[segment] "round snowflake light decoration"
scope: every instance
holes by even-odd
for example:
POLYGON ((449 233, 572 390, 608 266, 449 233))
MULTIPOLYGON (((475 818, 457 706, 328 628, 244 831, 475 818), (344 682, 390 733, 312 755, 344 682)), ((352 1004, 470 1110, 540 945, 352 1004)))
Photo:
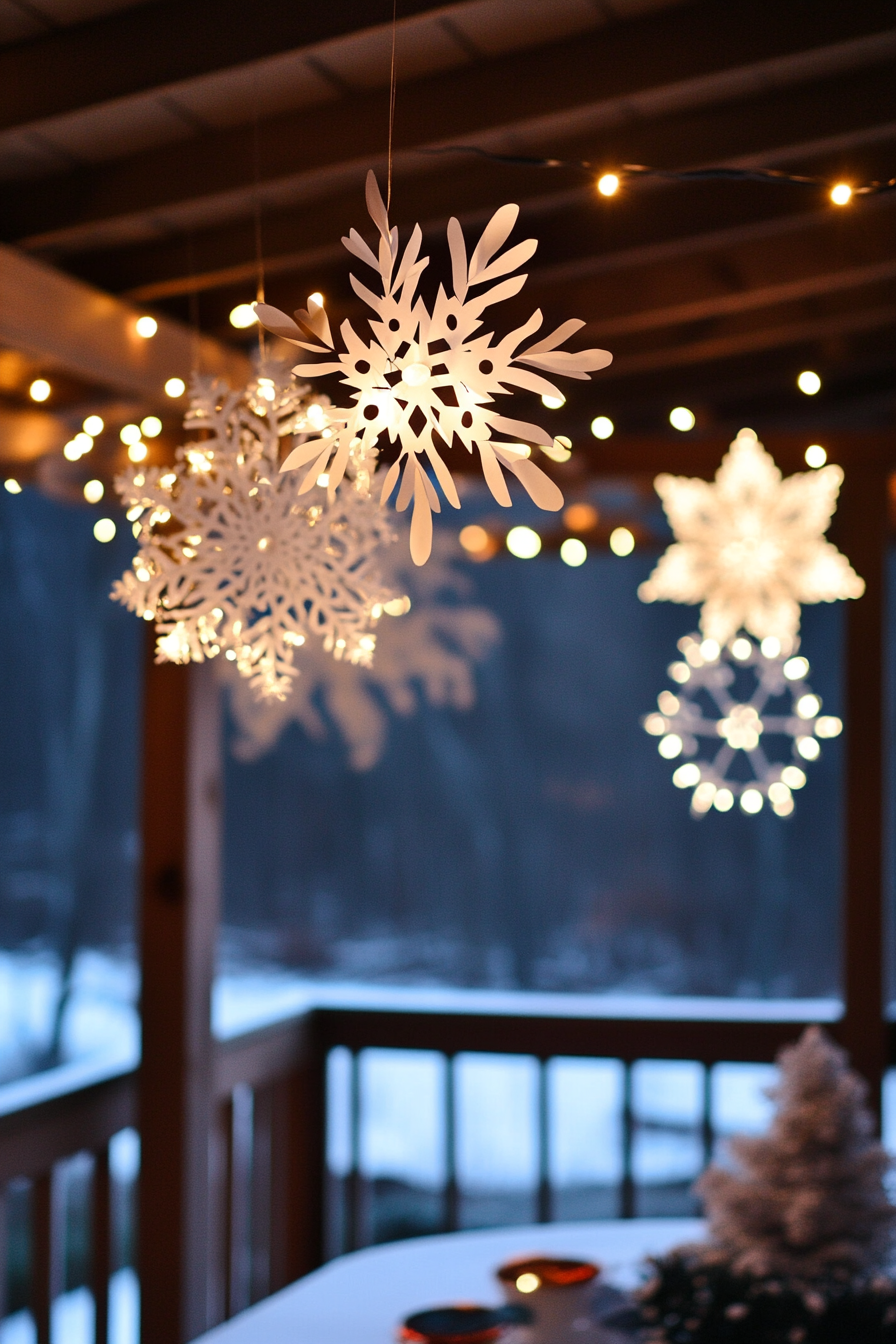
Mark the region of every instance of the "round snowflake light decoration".
POLYGON ((539 508, 555 511, 563 507, 563 496, 552 480, 529 458, 529 443, 552 449, 554 437, 538 426, 504 417, 494 409, 494 399, 514 387, 562 399, 561 392, 543 373, 583 379, 612 361, 606 350, 566 351, 561 345, 585 323, 575 319, 565 322, 550 335, 527 344, 543 324, 541 311, 500 341, 491 333, 479 334, 485 308, 518 294, 528 277, 511 274, 532 257, 538 242, 532 238, 502 251, 518 217, 518 206, 506 204, 491 218, 469 260, 460 223, 452 217, 447 230, 452 267, 452 294, 440 285, 431 313, 416 288, 430 258, 420 255, 422 232, 417 224, 401 256, 397 228, 392 228, 373 173, 367 174, 367 207, 381 238, 376 255, 354 229, 342 241, 348 250, 378 274, 382 293, 375 293, 351 275, 352 288, 376 315, 369 320, 372 339, 366 343, 346 320, 340 328, 344 349, 338 350, 322 305, 296 311, 296 322, 270 305, 256 304, 259 321, 272 333, 322 358, 295 368, 302 377, 337 372, 352 391, 350 408, 330 408, 331 437, 308 441, 288 455, 281 470, 307 468, 298 490, 303 493, 326 471, 331 497, 343 478, 354 446, 373 452, 384 435, 399 446, 399 456, 386 473, 380 498, 387 502, 400 481, 395 507, 402 512, 413 502, 410 548, 415 565, 426 563, 432 547, 432 513, 441 507, 427 464, 450 505, 461 507, 456 487, 442 454, 449 445, 478 451, 485 480, 499 505, 512 505, 504 471, 515 475, 539 508))
POLYGON ((370 494, 371 466, 360 445, 349 455, 349 485, 334 502, 319 485, 311 498, 300 505, 290 479, 278 475, 280 444, 285 437, 327 433, 328 401, 295 384, 284 366, 268 364, 246 389, 232 390, 215 378, 195 377, 186 424, 205 436, 179 448, 174 468, 133 468, 115 481, 140 546, 131 567, 113 587, 112 596, 145 619, 156 621, 158 660, 185 663, 224 655, 248 681, 257 696, 281 698, 289 692, 296 672, 294 652, 312 638, 336 659, 369 664, 375 647, 375 627, 384 603, 396 597, 379 576, 379 553, 395 539, 389 521, 370 494))
POLYGON ((758 644, 741 633, 722 649, 716 641, 693 634, 678 641, 683 658, 669 665, 669 676, 676 684, 675 692, 664 690, 658 697, 658 711, 641 720, 647 732, 659 738, 658 751, 667 760, 683 758, 673 774, 673 782, 681 789, 691 789, 691 815, 730 811, 736 800, 747 814, 759 813, 767 800, 778 816, 789 816, 794 810, 793 794, 806 784, 805 764, 821 756, 821 741, 839 736, 843 725, 839 718, 821 713, 821 700, 806 683, 809 667, 808 659, 789 650, 785 652, 776 636, 768 636, 758 644), (770 739, 776 739, 777 751, 773 753, 770 739))
POLYGON ((793 644, 800 626, 800 604, 861 597, 865 585, 844 556, 825 538, 843 478, 842 468, 832 465, 785 478, 750 428, 739 431, 711 484, 701 479, 661 475, 654 481, 675 537, 649 578, 638 588, 642 602, 662 600, 701 605, 700 628, 705 637, 724 645, 742 629, 760 639, 776 637, 784 651, 793 644))

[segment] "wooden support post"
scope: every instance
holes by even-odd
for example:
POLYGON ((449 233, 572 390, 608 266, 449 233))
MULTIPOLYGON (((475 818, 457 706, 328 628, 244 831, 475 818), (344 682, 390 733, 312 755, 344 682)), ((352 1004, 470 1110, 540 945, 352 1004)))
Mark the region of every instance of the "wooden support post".
POLYGON ((311 1040, 306 1058, 297 1070, 275 1085, 272 1124, 270 1287, 272 1293, 322 1264, 324 1239, 323 1201, 325 1164, 325 1093, 324 1058, 315 1040, 311 1040))
POLYGON ((143 768, 142 971, 142 1058, 140 1092, 141 1172, 139 1222, 139 1259, 141 1283, 141 1338, 153 1344, 186 1344, 207 1326, 210 1242, 209 1141, 212 1100, 212 1052, 210 1004, 219 911, 221 802, 219 693, 211 667, 155 665, 149 639, 145 663, 143 768))
POLYGON ((846 635, 844 656, 845 764, 844 776, 845 836, 843 926, 843 973, 845 1016, 837 1034, 850 1053, 853 1064, 869 1081, 871 1105, 879 1111, 881 1081, 887 1062, 883 950, 886 832, 886 682, 885 675, 887 494, 888 474, 884 465, 854 465, 847 471, 837 516, 836 541, 867 585, 863 598, 845 604, 846 635))

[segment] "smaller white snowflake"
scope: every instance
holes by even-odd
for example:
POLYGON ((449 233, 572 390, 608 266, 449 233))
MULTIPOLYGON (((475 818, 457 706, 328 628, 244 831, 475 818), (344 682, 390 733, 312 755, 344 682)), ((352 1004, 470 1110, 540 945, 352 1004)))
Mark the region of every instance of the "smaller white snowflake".
POLYGON ((386 616, 379 626, 376 659, 372 668, 335 664, 310 643, 301 649, 297 659, 299 675, 287 700, 259 702, 236 676, 229 676, 231 710, 239 732, 232 751, 241 760, 256 760, 274 747, 288 724, 296 720, 314 740, 323 740, 332 726, 344 742, 350 767, 361 772, 373 768, 382 757, 388 741, 389 713, 409 717, 423 704, 469 710, 476 700, 475 664, 485 659, 501 638, 501 625, 491 611, 470 601, 470 581, 450 563, 457 554, 457 541, 436 530, 432 563, 411 573, 401 559, 403 547, 391 548, 384 562, 388 585, 405 595, 386 605, 386 616))
POLYGON ((682 789, 691 788, 691 815, 701 815, 712 809, 729 812, 737 798, 745 813, 761 812, 766 798, 778 816, 789 816, 794 810, 793 792, 806 784, 805 765, 821 755, 820 741, 838 736, 842 730, 841 719, 821 713, 821 700, 806 683, 809 661, 794 652, 793 645, 785 652, 776 636, 767 636, 759 645, 742 633, 722 649, 714 639, 689 634, 678 642, 683 659, 672 663, 668 670, 677 690, 660 693, 657 711, 641 719, 647 732, 659 738, 658 751, 666 760, 685 759, 673 773, 673 782, 682 789), (783 739, 788 759, 769 759, 769 738, 783 739))
POLYGON ((282 470, 308 467, 299 489, 303 493, 326 470, 331 494, 342 480, 353 445, 359 442, 372 452, 383 435, 400 446, 399 456, 386 473, 381 499, 388 501, 404 469, 396 503, 399 512, 414 504, 410 538, 411 558, 420 566, 429 557, 432 541, 432 511, 440 511, 439 497, 421 458, 426 459, 447 501, 459 509, 457 489, 442 454, 451 445, 478 451, 487 485, 500 505, 511 506, 504 470, 516 476, 538 507, 558 511, 564 504, 559 488, 528 456, 528 443, 552 449, 554 437, 538 426, 504 417, 494 409, 494 400, 514 387, 562 399, 559 389, 541 373, 583 379, 612 361, 606 350, 565 351, 560 346, 585 323, 573 318, 549 335, 526 345, 543 324, 540 310, 499 342, 492 333, 478 334, 486 308, 519 293, 527 275, 510 275, 532 257, 538 242, 530 238, 502 252, 520 211, 516 205, 503 205, 488 223, 469 261, 460 223, 452 217, 447 232, 452 264, 453 295, 440 286, 431 313, 416 288, 430 258, 419 256, 423 233, 417 224, 400 259, 398 229, 392 228, 373 173, 367 174, 367 207, 381 237, 376 255, 354 229, 342 241, 348 250, 378 274, 383 293, 374 293, 351 274, 352 288, 376 315, 368 321, 373 339, 366 343, 346 320, 340 328, 345 350, 338 350, 323 306, 296 311, 297 323, 270 305, 256 304, 259 320, 270 332, 322 358, 318 363, 297 365, 301 377, 338 372, 352 392, 352 407, 330 410, 333 436, 305 443, 286 458, 282 470))
POLYGON ((156 621, 158 661, 200 661, 223 654, 261 697, 285 697, 295 676, 294 651, 313 638, 334 658, 369 664, 375 647, 375 627, 384 602, 396 596, 380 579, 379 556, 395 539, 388 519, 370 494, 371 465, 360 450, 349 457, 350 486, 333 502, 319 485, 311 499, 300 505, 288 478, 278 475, 281 440, 327 431, 328 401, 293 383, 287 367, 269 362, 247 388, 234 391, 214 378, 195 377, 186 424, 204 436, 178 448, 174 468, 133 468, 115 481, 140 545, 131 567, 114 586, 112 596, 143 618, 156 621))
POLYGON ((742 628, 758 638, 776 637, 784 650, 793 646, 800 626, 800 604, 861 597, 865 585, 844 556, 825 538, 843 478, 842 468, 834 465, 785 478, 752 430, 742 429, 732 444, 711 484, 701 479, 660 474, 654 483, 676 538, 638 591, 642 602, 663 600, 702 605, 700 627, 705 637, 724 645, 742 628))

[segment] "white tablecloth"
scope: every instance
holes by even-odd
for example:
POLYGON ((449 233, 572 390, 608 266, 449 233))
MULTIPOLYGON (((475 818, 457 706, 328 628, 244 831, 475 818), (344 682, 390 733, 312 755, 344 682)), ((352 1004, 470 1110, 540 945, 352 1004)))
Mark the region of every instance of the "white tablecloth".
POLYGON ((513 1256, 542 1252, 592 1259, 602 1266, 606 1280, 620 1287, 632 1287, 639 1279, 639 1265, 645 1254, 661 1253, 679 1243, 700 1238, 704 1224, 695 1219, 639 1219, 527 1226, 426 1237, 375 1247, 343 1256, 201 1337, 202 1344, 394 1344, 396 1323, 415 1310, 461 1301, 494 1304, 503 1300, 493 1274, 497 1266, 513 1256))

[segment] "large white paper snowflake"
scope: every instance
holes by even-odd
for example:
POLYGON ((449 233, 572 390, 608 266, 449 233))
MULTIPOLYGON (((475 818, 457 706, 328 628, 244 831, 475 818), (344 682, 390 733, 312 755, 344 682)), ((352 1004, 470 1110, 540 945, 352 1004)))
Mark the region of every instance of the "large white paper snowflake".
POLYGON ((844 472, 835 464, 782 479, 782 474, 753 431, 744 428, 731 445, 712 482, 663 474, 654 481, 676 538, 638 592, 643 602, 665 600, 702 605, 700 627, 705 637, 724 645, 742 628, 759 638, 776 637, 785 651, 792 646, 800 625, 800 604, 860 597, 865 583, 852 569, 847 558, 823 537, 834 511, 844 472))
POLYGON ((491 611, 470 602, 470 581, 450 563, 457 549, 454 540, 437 531, 431 563, 411 573, 401 561, 402 547, 389 548, 384 568, 388 584, 403 593, 404 599, 390 604, 379 628, 375 663, 370 668, 335 663, 309 642, 297 655, 297 677, 286 701, 259 700, 248 693, 244 682, 231 675, 231 709, 239 734, 233 745, 234 754, 241 760, 256 760, 274 747, 289 722, 297 721, 313 739, 324 740, 331 724, 344 742, 351 767, 362 772, 376 765, 387 747, 390 710, 403 717, 413 714, 422 702, 466 711, 476 701, 475 664, 487 657, 501 637, 501 625, 491 611))
POLYGON ((179 662, 200 661, 223 654, 261 697, 287 695, 295 673, 295 650, 313 639, 328 657, 368 663, 375 647, 375 627, 384 603, 395 596, 380 577, 379 556, 395 537, 388 518, 370 494, 370 466, 360 445, 349 457, 349 485, 334 502, 318 485, 312 497, 300 505, 290 478, 278 475, 281 439, 320 433, 327 423, 328 399, 309 395, 308 387, 297 387, 285 366, 268 364, 248 388, 234 391, 215 378, 195 378, 186 425, 205 436, 178 449, 175 468, 134 468, 115 481, 140 545, 131 567, 114 586, 112 595, 146 620, 156 620, 158 659, 179 662))
POLYGON ((838 736, 842 730, 841 719, 821 713, 821 700, 806 683, 809 660, 794 653, 794 644, 784 651, 776 636, 768 636, 758 645, 741 633, 722 649, 714 639, 689 634, 678 642, 684 660, 673 662, 667 670, 677 689, 659 694, 657 711, 641 720, 647 732, 659 738, 658 750, 665 759, 685 758, 673 773, 673 782, 682 789, 691 788, 691 813, 698 816, 712 809, 728 812, 738 798, 745 813, 758 814, 767 798, 777 816, 788 816, 794 809, 793 792, 806 784, 805 763, 816 760, 821 753, 820 741, 838 736))
POLYGON ((330 410, 334 436, 304 443, 285 460, 282 470, 309 467, 298 489, 309 490, 321 472, 328 472, 331 495, 342 480, 354 443, 373 451, 383 435, 400 446, 399 456, 386 473, 381 499, 389 500, 403 470, 396 506, 401 512, 414 502, 409 548, 415 564, 423 565, 431 552, 432 512, 441 510, 438 495, 421 458, 426 459, 446 499, 457 509, 461 501, 441 452, 454 445, 478 451, 487 484, 499 505, 512 504, 503 470, 515 474, 538 507, 557 511, 564 504, 560 490, 525 453, 526 443, 553 447, 553 437, 538 426, 504 417, 493 408, 494 399, 515 387, 554 397, 563 396, 552 382, 534 370, 581 379, 612 362, 606 350, 565 351, 559 347, 585 323, 573 318, 549 335, 526 345, 543 324, 541 311, 498 342, 492 333, 478 334, 485 309, 520 292, 527 275, 509 275, 532 257, 538 242, 529 238, 502 252, 520 210, 513 204, 502 206, 488 223, 469 261, 460 222, 450 219, 447 234, 452 264, 452 295, 440 285, 431 314, 416 288, 429 259, 419 255, 423 235, 417 224, 400 259, 398 231, 391 226, 373 173, 367 174, 367 207, 381 237, 376 255, 353 228, 343 245, 379 275, 383 294, 374 293, 351 275, 352 288, 377 316, 369 321, 373 339, 366 343, 346 320, 340 329, 345 349, 338 351, 323 307, 297 310, 297 323, 269 304, 255 305, 260 321, 269 331, 323 358, 318 363, 297 365, 296 372, 304 376, 338 372, 352 392, 352 407, 330 410))

